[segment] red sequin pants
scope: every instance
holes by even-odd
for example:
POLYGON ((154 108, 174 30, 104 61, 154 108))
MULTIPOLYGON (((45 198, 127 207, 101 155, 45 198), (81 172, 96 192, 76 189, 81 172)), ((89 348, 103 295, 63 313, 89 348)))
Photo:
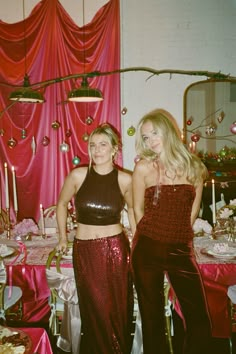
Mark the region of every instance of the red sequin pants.
POLYGON ((165 329, 164 306, 164 295, 163 286, 165 273, 178 299, 184 319, 185 331, 185 340, 182 352, 184 354, 211 354, 211 325, 209 317, 203 285, 194 254, 192 242, 184 244, 166 244, 152 239, 137 232, 134 239, 131 259, 135 285, 137 293, 142 323, 144 354, 164 354, 169 353, 166 346, 165 329))
POLYGON ((129 354, 131 349, 132 343, 131 335, 133 314, 133 290, 132 277, 130 267, 130 249, 128 239, 124 233, 118 235, 91 240, 81 240, 75 239, 73 247, 73 262, 76 282, 77 286, 82 323, 82 332, 80 354, 129 354))

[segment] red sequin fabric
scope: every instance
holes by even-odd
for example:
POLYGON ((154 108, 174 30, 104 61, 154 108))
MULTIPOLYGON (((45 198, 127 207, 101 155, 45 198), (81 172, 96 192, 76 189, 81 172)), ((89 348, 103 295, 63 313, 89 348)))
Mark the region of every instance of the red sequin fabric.
POLYGON ((124 233, 114 236, 101 238, 93 240, 84 240, 74 239, 73 256, 74 270, 78 293, 82 324, 82 332, 80 354, 129 354, 131 350, 132 340, 131 333, 132 329, 133 309, 133 292, 132 277, 130 267, 130 250, 128 238, 124 233))
POLYGON ((183 243, 187 242, 193 238, 193 232, 191 224, 191 214, 192 206, 195 196, 195 189, 192 185, 186 184, 177 184, 175 185, 161 185, 158 194, 157 199, 155 199, 156 190, 156 186, 152 186, 146 189, 145 194, 145 210, 144 215, 137 226, 138 233, 159 241, 167 243, 183 243))

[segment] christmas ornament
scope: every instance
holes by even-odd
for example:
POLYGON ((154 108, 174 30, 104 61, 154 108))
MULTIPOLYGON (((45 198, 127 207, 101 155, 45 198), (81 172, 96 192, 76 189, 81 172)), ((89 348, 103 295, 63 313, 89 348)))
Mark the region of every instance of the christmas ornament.
POLYGON ((73 134, 72 133, 70 129, 67 129, 65 135, 67 136, 65 137, 69 137, 73 134))
POLYGON ((60 151, 66 153, 64 152, 68 152, 70 148, 70 147, 66 142, 62 142, 64 143, 60 144, 60 151))
POLYGON ((194 134, 191 136, 191 140, 194 142, 198 142, 200 139, 200 135, 196 133, 197 134, 194 134))
POLYGON ((50 142, 50 141, 49 137, 45 136, 44 136, 42 140, 42 145, 44 146, 48 146, 50 142))
POLYGON ((121 112, 122 115, 125 115, 127 112, 127 108, 125 107, 124 106, 121 112))
POLYGON ((191 116, 187 121, 187 123, 186 121, 187 125, 191 126, 190 125, 192 124, 193 120, 193 119, 191 116))
POLYGON ((225 116, 225 114, 222 110, 221 112, 217 119, 220 124, 223 120, 225 116))
POLYGON ((94 119, 90 116, 88 116, 85 121, 87 125, 91 125, 93 123, 94 119))
POLYGON ((54 121, 51 125, 54 130, 55 130, 59 129, 61 125, 58 121, 54 121))
POLYGON ((85 135, 84 133, 82 137, 83 141, 87 142, 89 138, 89 136, 86 132, 85 135))
POLYGON ((75 156, 72 160, 72 162, 74 165, 78 165, 80 162, 81 161, 79 157, 77 156, 75 156))
POLYGON ((135 129, 133 126, 130 126, 127 131, 127 133, 129 136, 133 136, 134 135, 136 130, 135 129))
POLYGON ((24 139, 26 138, 27 134, 26 128, 25 130, 24 127, 21 131, 21 138, 24 139))
POLYGON ((14 148, 17 144, 17 140, 16 139, 12 137, 12 138, 9 139, 7 143, 7 144, 9 147, 10 148, 14 148))
POLYGON ((0 129, 0 136, 4 136, 5 131, 3 130, 5 129, 0 129))
POLYGON ((212 124, 206 128, 206 134, 209 136, 215 135, 217 128, 218 127, 214 124, 212 124))
POLYGON ((138 155, 134 158, 134 162, 137 163, 139 160, 140 162, 140 156, 138 155))
POLYGON ((32 137, 31 146, 31 148, 32 150, 34 156, 36 152, 36 142, 34 136, 32 137))
POLYGON ((234 134, 236 134, 236 120, 230 127, 230 131, 234 134))

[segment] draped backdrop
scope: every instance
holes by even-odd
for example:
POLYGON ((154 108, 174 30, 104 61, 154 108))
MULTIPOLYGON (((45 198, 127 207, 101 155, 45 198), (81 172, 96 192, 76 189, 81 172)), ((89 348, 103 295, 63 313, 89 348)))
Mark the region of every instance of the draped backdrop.
MULTIPOLYGON (((18 220, 31 217, 38 221, 40 203, 45 208, 56 203, 64 180, 70 170, 88 162, 86 136, 99 124, 108 122, 120 132, 121 128, 120 119, 120 78, 118 74, 89 78, 89 85, 100 89, 104 96, 104 101, 91 103, 76 103, 67 101, 67 95, 70 90, 81 85, 81 79, 66 80, 47 86, 42 92, 46 100, 44 104, 16 103, 5 110, 12 102, 8 97, 10 92, 16 89, 8 85, 23 85, 23 79, 26 72, 29 76, 31 84, 69 75, 99 71, 104 72, 120 69, 120 23, 119 0, 111 0, 98 10, 91 22, 85 24, 81 27, 75 24, 58 0, 42 0, 32 11, 30 15, 23 21, 11 24, 0 22, 1 57, 0 78, 1 85, 0 111, 6 110, 0 116, 0 141, 1 207, 5 209, 5 190, 4 163, 7 163, 8 171, 11 217, 14 219, 13 205, 12 166, 15 167, 19 211, 18 220), (69 152, 61 152, 60 145, 65 142, 69 145, 69 152), (9 141, 12 137, 18 142, 14 148, 9 147, 9 141), (79 165, 73 164, 73 159, 77 155, 81 161, 79 165), (43 145, 43 137, 49 138, 50 142, 47 146, 43 145), (31 145, 34 138, 36 147, 34 152, 31 145), (56 130, 54 122, 59 123, 60 127, 56 130), (88 124, 88 116, 92 117, 92 123, 88 124), (26 129, 26 137, 21 136, 26 129)), ((122 157, 119 156, 118 164, 122 164, 122 157)))

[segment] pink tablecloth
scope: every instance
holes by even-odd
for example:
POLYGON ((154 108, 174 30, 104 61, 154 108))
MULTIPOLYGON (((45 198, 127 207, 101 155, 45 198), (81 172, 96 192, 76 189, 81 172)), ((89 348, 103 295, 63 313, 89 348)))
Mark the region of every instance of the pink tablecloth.
MULTIPOLYGON (((212 323, 212 333, 214 337, 225 338, 229 338, 231 335, 231 323, 229 307, 229 300, 227 294, 228 286, 236 284, 236 257, 233 259, 223 259, 215 258, 206 254, 203 249, 212 245, 217 241, 212 240, 208 237, 199 237, 194 239, 196 259, 198 263, 204 285, 212 323)), ((177 302, 176 310, 180 313, 177 302)))
POLYGON ((53 350, 52 350, 49 338, 46 331, 42 328, 20 328, 20 330, 21 330, 28 334, 32 341, 32 348, 31 353, 44 354, 53 354, 53 350))

